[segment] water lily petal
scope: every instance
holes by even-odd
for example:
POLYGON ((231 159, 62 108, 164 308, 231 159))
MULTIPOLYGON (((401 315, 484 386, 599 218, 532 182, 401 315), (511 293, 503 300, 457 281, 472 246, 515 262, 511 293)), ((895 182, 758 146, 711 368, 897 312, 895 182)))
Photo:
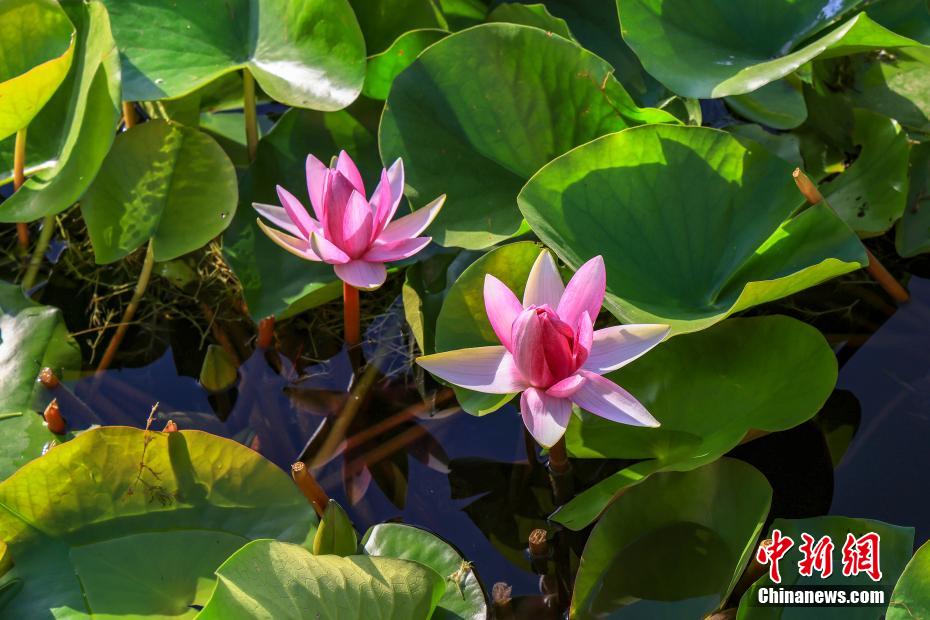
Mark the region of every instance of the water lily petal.
POLYGON ((314 251, 307 241, 287 234, 267 226, 261 219, 257 219, 257 222, 262 231, 275 243, 288 252, 303 259, 319 262, 321 259, 314 251))
POLYGON ((598 416, 620 423, 636 426, 658 427, 660 424, 637 399, 628 392, 608 379, 587 371, 583 370, 578 373, 586 379, 583 385, 571 396, 571 400, 581 408, 598 416))
POLYGON ((324 217, 323 224, 326 238, 340 247, 344 238, 343 225, 350 198, 355 190, 349 180, 337 171, 331 171, 329 178, 329 185, 325 197, 324 217))
POLYGON ((355 259, 363 255, 368 248, 373 224, 373 215, 365 197, 357 191, 353 191, 346 207, 342 226, 343 238, 339 246, 347 254, 355 259))
POLYGON ((663 341, 670 331, 670 327, 666 325, 654 324, 635 324, 610 327, 595 331, 593 335, 593 343, 588 357, 582 367, 586 370, 599 374, 603 374, 617 369, 635 360, 663 341))
POLYGON ((312 154, 307 157, 305 166, 306 172, 308 192, 311 204, 317 219, 322 222, 324 220, 325 196, 326 189, 329 182, 330 169, 312 154))
POLYGON ((376 229, 379 235, 394 216, 403 196, 404 184, 404 171, 402 159, 398 158, 386 171, 382 171, 382 178, 372 197, 372 204, 378 208, 376 215, 376 229))
POLYGON ((511 290, 502 282, 491 274, 487 274, 484 283, 484 299, 487 316, 492 327, 499 340, 508 350, 512 351, 512 330, 514 322, 523 310, 522 304, 511 290))
POLYGON ((606 288, 606 270, 602 256, 595 256, 580 267, 570 280, 558 305, 557 312, 562 319, 573 327, 577 326, 583 312, 587 311, 591 319, 595 321, 601 309, 606 288))
POLYGON ((431 241, 431 237, 417 237, 412 239, 404 239, 396 242, 384 244, 381 243, 377 244, 367 251, 363 257, 366 260, 378 262, 392 262, 402 260, 410 257, 416 254, 429 245, 431 241))
MULTIPOLYGON (((565 289, 555 262, 549 250, 543 250, 534 263, 529 274, 523 298, 523 305, 526 309, 532 305, 540 306, 548 305, 553 309, 557 308, 565 289)), ((566 321, 572 326, 572 322, 566 321)))
POLYGON ((546 394, 553 397, 562 398, 569 398, 582 387, 586 380, 581 374, 574 374, 554 384, 546 390, 546 394))
POLYGON ((324 262, 336 265, 348 263, 351 259, 348 255, 321 235, 314 232, 310 238, 310 245, 313 250, 324 262))
POLYGON ((338 156, 336 164, 336 170, 342 174, 352 185, 354 189, 364 196, 365 190, 361 175, 356 165, 346 151, 342 150, 338 156))
POLYGON ((284 188, 279 185, 276 188, 277 194, 286 214, 300 232, 300 236, 307 239, 313 231, 319 229, 318 223, 309 214, 299 200, 284 188))
POLYGON ((346 283, 357 288, 367 290, 372 290, 381 286, 386 279, 386 266, 382 263, 370 262, 363 260, 351 260, 350 262, 342 264, 336 264, 334 268, 336 275, 346 283))
POLYGON ((511 337, 513 353, 517 367, 530 384, 537 387, 547 387, 553 383, 552 373, 548 366, 543 347, 543 327, 535 309, 526 309, 514 320, 511 337))
POLYGON ((253 208, 263 217, 272 224, 286 231, 293 236, 299 237, 303 236, 299 229, 288 216, 286 210, 282 207, 260 203, 252 203, 253 208))
POLYGON ((388 224, 378 237, 379 241, 387 242, 398 241, 402 239, 415 237, 424 231, 435 218, 443 206, 446 196, 442 195, 423 207, 388 224))
POLYGON ((535 440, 543 447, 549 448, 553 445, 564 435, 571 416, 571 403, 568 399, 556 398, 548 395, 544 392, 535 388, 529 388, 521 395, 521 414, 525 425, 535 440))
POLYGON ((526 388, 527 384, 517 369, 512 355, 502 346, 484 346, 486 347, 469 348, 423 356, 415 360, 419 365, 434 375, 455 385, 484 393, 499 394, 516 393, 526 388))

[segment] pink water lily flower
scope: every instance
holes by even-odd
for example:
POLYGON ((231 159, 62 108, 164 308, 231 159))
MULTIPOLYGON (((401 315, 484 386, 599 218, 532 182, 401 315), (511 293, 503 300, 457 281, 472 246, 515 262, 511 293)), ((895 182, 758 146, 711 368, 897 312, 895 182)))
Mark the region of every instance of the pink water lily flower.
POLYGON ((337 277, 353 287, 370 290, 380 287, 386 279, 386 263, 409 258, 427 246, 432 238, 419 236, 435 218, 444 203, 445 195, 441 196, 428 205, 392 222, 403 196, 404 174, 402 161, 398 158, 388 170, 382 170, 380 181, 369 202, 359 170, 345 151, 341 151, 334 166, 329 168, 311 154, 306 161, 307 186, 314 218, 296 197, 281 186, 276 187, 281 206, 254 203, 253 207, 269 222, 281 230, 269 227, 259 219, 259 226, 278 246, 301 258, 333 264, 337 277))
POLYGON ((504 283, 488 273, 484 285, 484 298, 488 319, 501 345, 464 349, 420 357, 417 362, 432 374, 458 386, 485 393, 502 394, 522 392, 520 411, 526 427, 540 445, 549 448, 562 437, 570 419, 573 403, 586 411, 616 422, 638 426, 659 426, 659 422, 627 391, 601 375, 626 365, 659 344, 669 333, 668 325, 648 324, 615 326, 595 331, 592 326, 601 308, 606 286, 606 273, 602 257, 598 256, 585 263, 564 287, 551 253, 543 251, 534 264, 528 278, 522 303, 504 283))

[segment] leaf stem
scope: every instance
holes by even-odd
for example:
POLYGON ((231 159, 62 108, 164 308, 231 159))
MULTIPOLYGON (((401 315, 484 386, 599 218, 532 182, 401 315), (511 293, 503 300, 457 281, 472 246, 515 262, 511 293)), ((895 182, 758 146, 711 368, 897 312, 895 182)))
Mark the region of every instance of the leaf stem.
MULTIPOLYGON (((25 181, 26 146, 27 130, 25 127, 16 132, 14 146, 14 160, 13 175, 14 191, 18 191, 25 181)), ((29 231, 27 223, 21 222, 17 224, 17 230, 19 245, 22 252, 27 252, 29 244, 29 231)))
POLYGON ((130 129, 137 124, 137 117, 134 104, 128 101, 124 101, 122 105, 124 126, 126 130, 130 129))
POLYGON ((254 161, 257 153, 258 136, 257 115, 256 107, 255 84, 254 78, 248 69, 243 69, 243 103, 247 146, 249 161, 254 161))
POLYGON ((43 261, 43 257, 49 245, 56 226, 56 219, 55 215, 48 215, 43 219, 42 228, 35 247, 32 254, 25 274, 22 283, 22 289, 28 292, 33 286, 43 261))
POLYGON ((292 464, 291 470, 292 479, 306 498, 311 503, 319 517, 322 517, 326 507, 329 502, 329 498, 325 491, 319 484, 309 470, 304 462, 300 461, 292 464))
POLYGON ((143 266, 132 297, 123 315, 121 322, 109 343, 97 368, 97 373, 104 371, 109 367, 132 320, 148 285, 155 262, 152 241, 150 240, 147 247, 143 266))
POLYGON ((563 435, 549 450, 549 475, 555 501, 557 505, 562 505, 568 502, 574 494, 574 483, 572 467, 567 455, 565 440, 563 435))

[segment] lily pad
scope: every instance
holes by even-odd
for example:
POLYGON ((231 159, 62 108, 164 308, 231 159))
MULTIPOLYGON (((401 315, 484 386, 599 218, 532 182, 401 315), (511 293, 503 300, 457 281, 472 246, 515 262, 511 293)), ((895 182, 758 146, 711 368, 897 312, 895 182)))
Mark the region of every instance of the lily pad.
POLYGON ((148 101, 182 96, 230 72, 243 69, 252 73, 262 90, 275 100, 291 106, 324 110, 338 110, 350 104, 360 92, 364 78, 365 64, 364 40, 348 0, 283 0, 203 0, 199 2, 179 2, 169 7, 160 3, 141 3, 134 0, 105 0, 122 58, 123 99, 134 101, 148 101))
POLYGON ((471 565, 450 545, 430 532, 407 525, 395 523, 386 523, 372 526, 361 543, 368 555, 415 561, 431 568, 446 580, 446 589, 433 615, 433 620, 484 620, 488 613, 485 593, 471 565))
POLYGON ((230 223, 236 210, 237 192, 235 169, 225 154, 212 138, 195 129, 155 119, 139 125, 117 137, 96 178, 80 203, 98 264, 107 264, 123 258, 151 239, 156 262, 171 260, 201 247, 223 231, 230 223))
POLYGON ((27 153, 33 149, 33 138, 38 137, 40 148, 50 150, 50 163, 34 173, 21 188, 0 206, 0 222, 26 222, 60 212, 74 204, 91 184, 112 144, 120 114, 119 62, 106 11, 100 2, 64 4, 64 8, 77 29, 74 61, 65 82, 34 120, 27 135, 27 153))
POLYGON ((407 32, 396 39, 389 48, 378 54, 369 57, 366 76, 362 94, 373 99, 386 100, 393 80, 408 66, 413 63, 418 55, 425 49, 448 34, 446 30, 436 29, 420 29, 407 32))
POLYGON ((448 30, 449 26, 438 3, 431 0, 349 0, 362 30, 369 55, 380 55, 397 45, 399 39, 410 32, 425 29, 433 29, 448 30))
POLYGON ((75 42, 74 27, 56 0, 7 0, 0 7, 0 140, 26 127, 53 94, 65 78, 73 59, 75 42))
POLYGON ((834 57, 879 48, 906 48, 908 53, 926 58, 930 51, 915 40, 896 34, 872 20, 864 13, 857 14, 826 33, 826 30, 860 4, 860 0, 842 0, 831 2, 820 0, 778 1, 758 4, 738 3, 719 3, 714 0, 616 0, 622 19, 622 36, 639 57, 647 71, 678 95, 701 98, 721 97, 751 92, 791 73, 813 59, 834 57))
POLYGON ((518 2, 502 3, 489 13, 486 19, 488 23, 499 22, 521 24, 538 28, 558 35, 570 40, 575 40, 565 20, 552 15, 544 4, 522 4, 518 2))
POLYGON ((909 190, 906 209, 902 218, 898 223, 895 238, 897 250, 901 255, 907 257, 930 251, 930 143, 923 143, 911 147, 909 166, 909 190))
POLYGON ((772 491, 764 476, 750 465, 731 459, 723 459, 696 470, 684 473, 662 473, 630 490, 613 504, 593 530, 582 555, 571 603, 571 616, 580 619, 611 617, 636 618, 702 618, 719 607, 727 598, 752 555, 757 537, 768 515, 772 491))
POLYGON ((930 543, 925 543, 914 555, 908 563, 894 588, 885 617, 888 620, 906 620, 930 616, 930 543))
POLYGON ((861 62, 857 64, 853 80, 844 93, 854 106, 865 108, 893 118, 907 128, 924 133, 930 132, 930 67, 924 62, 899 54, 891 58, 867 56, 860 57, 861 62))
POLYGON ((60 311, 56 308, 37 304, 26 298, 18 286, 0 281, 0 389, 0 480, 5 479, 27 462, 41 455, 44 445, 58 438, 45 427, 42 417, 32 408, 38 390, 43 389, 35 379, 42 368, 50 367, 60 374, 62 370, 78 370, 81 365, 79 345, 70 337, 60 311))
POLYGON ((533 231, 573 269, 598 253, 604 257, 608 273, 606 307, 625 323, 669 323, 673 334, 701 330, 738 311, 783 297, 866 265, 865 250, 851 229, 824 204, 797 212, 803 201, 792 179, 792 166, 759 145, 710 128, 655 125, 630 129, 594 140, 556 159, 536 174, 519 194, 518 203, 533 231))
MULTIPOLYGON (((826 516, 806 519, 777 519, 771 524, 769 539, 772 530, 777 529, 794 540, 794 545, 779 565, 781 580, 779 587, 790 588, 794 586, 815 586, 819 588, 841 587, 851 589, 880 588, 889 593, 903 571, 912 553, 914 538, 914 528, 891 525, 879 521, 838 516, 826 516), (882 576, 877 583, 864 573, 847 576, 842 573, 842 549, 850 532, 857 538, 871 532, 880 535, 880 564, 882 576), (829 535, 834 545, 834 573, 825 579, 816 571, 809 578, 798 574, 798 561, 802 557, 797 547, 802 543, 801 533, 807 533, 816 540, 829 535)), ((828 620, 871 620, 883 616, 885 605, 837 606, 829 607, 761 606, 756 604, 758 588, 774 586, 767 573, 741 597, 737 618, 741 620, 804 620, 811 617, 828 620)))
POLYGON ((428 48, 394 80, 381 123, 379 143, 385 162, 401 156, 405 160, 408 196, 415 201, 445 192, 449 199, 429 231, 440 245, 479 249, 491 246, 524 230, 522 217, 514 204, 514 198, 527 179, 553 158, 596 137, 634 125, 653 122, 677 122, 673 116, 661 110, 639 108, 613 75, 612 66, 568 39, 529 26, 498 23, 478 26, 449 36, 428 48))
POLYGON ((792 75, 768 84, 751 93, 729 97, 726 100, 729 107, 741 116, 747 119, 775 129, 792 129, 801 125, 807 117, 807 110, 801 86, 800 80, 792 75))
POLYGON ((333 555, 315 556, 302 546, 267 540, 258 540, 247 545, 230 557, 217 571, 218 581, 212 597, 197 618, 203 620, 237 618, 253 618, 259 620, 302 620, 309 617, 334 620, 348 617, 378 620, 429 619, 445 587, 442 577, 432 569, 419 563, 389 558, 361 556, 342 557, 333 555))
POLYGON ((837 362, 824 337, 814 328, 787 316, 772 316, 730 319, 707 330, 671 339, 652 350, 650 354, 607 376, 632 393, 661 423, 660 428, 648 429, 619 425, 585 413, 571 420, 565 439, 569 453, 580 458, 648 459, 621 470, 582 493, 558 511, 552 518, 574 530, 590 524, 620 490, 638 483, 658 470, 689 470, 719 458, 740 443, 751 429, 773 432, 792 428, 816 415, 829 396, 837 380, 837 362))
POLYGON ((25 466, 0 485, 0 538, 8 544, 15 566, 2 580, 22 579, 24 589, 3 609, 7 616, 21 618, 47 617, 55 610, 68 609, 69 617, 132 616, 191 618, 197 613, 193 605, 205 605, 215 578, 213 572, 227 556, 254 538, 272 538, 301 543, 313 532, 317 521, 311 506, 282 471, 251 450, 232 441, 197 431, 183 431, 166 434, 121 427, 108 427, 88 431, 25 466))

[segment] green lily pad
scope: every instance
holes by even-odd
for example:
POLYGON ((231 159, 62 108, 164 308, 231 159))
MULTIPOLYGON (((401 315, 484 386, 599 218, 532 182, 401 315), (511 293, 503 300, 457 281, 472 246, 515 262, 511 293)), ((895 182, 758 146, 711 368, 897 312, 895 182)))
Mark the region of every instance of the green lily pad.
POLYGON ((630 490, 613 504, 593 530, 582 555, 571 603, 571 616, 580 619, 611 617, 636 618, 702 618, 719 607, 727 598, 752 555, 757 537, 768 514, 773 492, 764 476, 750 465, 731 459, 723 459, 699 469, 684 473, 662 473, 630 490))
POLYGON ((908 53, 925 57, 930 51, 915 40, 898 35, 877 23, 863 13, 859 13, 818 38, 813 39, 859 4, 859 0, 842 0, 826 4, 821 0, 777 1, 758 4, 736 3, 718 3, 713 0, 616 0, 622 19, 622 36, 639 57, 647 71, 676 94, 700 98, 723 97, 751 92, 791 73, 813 59, 834 57, 879 48, 906 48, 908 53))
POLYGON ((429 567, 415 562, 391 558, 360 556, 343 557, 331 555, 315 556, 302 546, 267 540, 257 540, 247 545, 231 556, 217 571, 218 580, 214 593, 197 618, 201 620, 225 620, 231 618, 252 618, 258 620, 284 620, 362 618, 377 620, 405 620, 429 618, 444 590, 444 582, 441 576, 429 567))
POLYGON ((440 7, 432 0, 349 0, 365 38, 366 47, 369 55, 380 55, 397 45, 398 40, 411 31, 430 29, 448 30, 449 26, 440 7))
POLYGON ((285 474, 255 452, 235 442, 198 431, 158 433, 123 427, 108 427, 88 431, 25 466, 0 485, 0 539, 8 543, 15 565, 2 581, 23 580, 23 590, 3 609, 6 616, 20 618, 48 617, 56 610, 68 609, 68 618, 133 616, 191 618, 197 613, 193 605, 205 605, 215 579, 213 573, 227 556, 254 538, 273 538, 296 542, 305 541, 317 525, 314 510, 285 474))
POLYGON ((415 561, 431 568, 446 580, 446 588, 433 616, 433 620, 484 620, 488 613, 485 593, 471 565, 450 545, 430 532, 404 524, 386 523, 371 527, 362 542, 367 555, 415 561))
POLYGON ((369 57, 366 76, 362 94, 373 99, 386 100, 393 80, 407 67, 414 62, 417 57, 422 51, 448 34, 446 30, 434 29, 420 29, 407 32, 396 39, 387 50, 369 57))
POLYGON ((256 160, 240 180, 240 205, 232 224, 224 235, 223 253, 242 284, 249 311, 256 320, 270 315, 290 316, 334 299, 341 294, 341 286, 330 265, 302 260, 282 250, 269 239, 256 224, 257 214, 251 206, 252 202, 277 204, 276 184, 287 188, 309 208, 309 201, 306 195, 306 156, 311 153, 326 162, 344 148, 357 163, 366 182, 373 188, 382 168, 371 126, 376 126, 380 107, 367 100, 361 100, 347 110, 331 113, 291 110, 285 113, 270 132, 259 142, 256 160))
POLYGON ((907 257, 930 251, 930 142, 912 146, 909 164, 909 190, 906 209, 896 228, 896 247, 899 254, 907 257))
POLYGON ((856 109, 854 115, 853 144, 862 147, 858 159, 834 180, 821 185, 820 189, 828 203, 853 230, 863 237, 879 235, 891 228, 904 212, 907 195, 907 186, 909 146, 907 137, 897 122, 887 117, 868 110, 856 109))
POLYGON ((836 357, 819 331, 795 319, 777 315, 730 319, 707 330, 671 339, 656 347, 650 354, 607 376, 632 393, 662 424, 654 429, 629 427, 586 414, 571 419, 566 435, 568 453, 580 458, 649 459, 627 467, 583 492, 559 510, 552 518, 574 530, 590 524, 619 491, 640 482, 658 470, 689 470, 719 458, 740 443, 750 429, 772 432, 789 429, 813 417, 827 400, 837 381, 836 357))
POLYGON ((123 258, 151 239, 156 262, 170 260, 201 247, 223 231, 231 222, 236 211, 237 193, 235 169, 225 154, 212 138, 195 129, 155 119, 139 125, 117 137, 96 178, 80 203, 98 264, 107 264, 123 258))
POLYGON ((531 26, 559 35, 567 39, 575 41, 566 21, 553 15, 549 11, 545 4, 523 4, 516 2, 500 4, 488 14, 486 21, 490 23, 498 22, 520 24, 531 26))
POLYGON ((910 58, 902 53, 892 57, 882 56, 877 58, 869 56, 856 57, 861 61, 857 64, 852 83, 843 93, 854 106, 868 109, 892 118, 911 130, 926 133, 930 132, 930 67, 924 62, 910 58))
POLYGON ((173 4, 169 9, 161 3, 146 3, 133 0, 105 0, 122 58, 123 99, 134 101, 148 101, 182 96, 226 74, 241 69, 250 71, 264 92, 277 101, 292 106, 324 110, 338 110, 350 104, 361 91, 365 70, 365 50, 363 37, 349 3, 345 0, 306 1, 300 0, 205 0, 173 4))
POLYGON ((885 616, 886 620, 909 620, 922 617, 930 617, 930 543, 925 543, 914 555, 907 564, 894 589, 885 616))
POLYGON ((27 153, 32 149, 33 138, 39 137, 39 145, 49 145, 54 153, 51 164, 34 173, 21 188, 0 206, 0 222, 26 222, 60 212, 74 204, 91 184, 112 144, 120 114, 119 62, 106 11, 100 2, 64 4, 64 8, 77 28, 74 62, 64 83, 33 121, 27 134, 27 153))
POLYGON ((807 117, 807 110, 801 86, 800 80, 793 76, 772 82, 750 93, 728 97, 726 100, 729 107, 741 116, 751 121, 776 129, 792 129, 801 125, 807 117))
MULTIPOLYGON (((806 519, 776 519, 771 526, 768 538, 771 538, 771 530, 777 529, 794 540, 794 545, 779 564, 781 580, 780 587, 789 588, 793 586, 815 586, 819 588, 841 587, 853 589, 857 586, 864 588, 880 588, 890 592, 911 556, 914 542, 914 528, 891 525, 879 521, 838 516, 826 516, 806 519), (870 531, 880 535, 880 565, 883 577, 877 583, 865 574, 844 576, 842 570, 842 549, 849 533, 859 538, 870 531), (834 572, 825 580, 817 571, 811 577, 801 577, 798 572, 798 561, 802 556, 798 549, 802 541, 801 533, 806 533, 818 540, 829 535, 835 546, 833 553, 834 572)), ((762 606, 755 604, 758 588, 774 586, 767 573, 741 597, 737 616, 738 620, 804 620, 810 618, 830 620, 871 620, 881 617, 885 606, 794 607, 762 606)))
POLYGON ((625 323, 662 323, 671 325, 673 334, 701 330, 741 310, 783 297, 866 265, 865 250, 853 232, 823 203, 796 213, 803 201, 792 179, 792 166, 759 145, 710 128, 656 125, 634 128, 594 140, 554 160, 535 175, 517 197, 519 206, 534 232, 573 269, 594 255, 603 254, 608 273, 606 307, 625 323))
POLYGON ((436 322, 444 300, 451 287, 461 274, 476 258, 476 253, 462 251, 451 253, 439 253, 429 258, 410 265, 405 271, 405 280, 402 291, 402 297, 406 320, 421 352, 425 354, 435 353, 435 342, 436 322))
POLYGON ((75 42, 74 27, 56 0, 6 0, 0 7, 0 140, 27 126, 33 118, 52 96, 67 74, 73 58, 75 42))
POLYGON ((57 308, 39 305, 26 298, 18 286, 0 281, 0 398, 0 480, 5 479, 27 462, 41 455, 44 445, 58 438, 45 427, 42 417, 32 408, 38 390, 44 390, 36 380, 41 368, 49 367, 61 374, 63 370, 79 370, 81 365, 80 348, 70 335, 60 312, 57 308))
POLYGON ((739 124, 728 126, 725 130, 738 138, 748 140, 750 145, 754 142, 771 152, 782 159, 797 167, 801 167, 803 163, 800 151, 800 140, 794 133, 772 133, 757 124, 739 124))
POLYGON ((529 26, 497 23, 478 26, 449 36, 428 48, 394 80, 381 124, 379 142, 385 162, 402 156, 406 165, 407 194, 415 201, 443 193, 449 197, 429 232, 439 244, 481 250, 523 231, 523 219, 514 204, 514 198, 527 179, 553 158, 596 137, 637 124, 678 121, 665 111, 637 107, 606 62, 569 40, 529 26))

